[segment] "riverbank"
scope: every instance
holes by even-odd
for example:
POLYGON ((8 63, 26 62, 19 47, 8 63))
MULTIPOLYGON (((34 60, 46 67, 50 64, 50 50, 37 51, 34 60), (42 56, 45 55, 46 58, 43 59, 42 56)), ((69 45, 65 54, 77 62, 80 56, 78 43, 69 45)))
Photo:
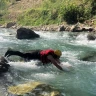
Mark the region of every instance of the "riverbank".
POLYGON ((83 31, 90 32, 96 32, 96 26, 92 23, 95 23, 93 21, 88 24, 86 21, 85 25, 83 22, 83 24, 78 22, 79 23, 75 24, 71 25, 72 24, 69 25, 65 23, 58 25, 60 24, 56 25, 58 24, 49 25, 37 26, 21 26, 17 24, 14 22, 10 22, 4 25, 1 25, 0 27, 3 28, 10 28, 17 29, 21 27, 27 28, 31 29, 35 31, 55 31, 59 32, 62 31, 75 32, 85 32, 83 31))
MULTIPOLYGON (((91 7, 94 9, 92 5, 95 1, 89 2, 91 3, 85 2, 83 2, 79 0, 67 1, 65 2, 64 0, 60 2, 59 0, 55 1, 54 2, 50 0, 51 1, 36 0, 38 1, 30 0, 17 0, 13 2, 12 1, 6 2, 5 5, 7 4, 8 5, 4 7, 7 8, 8 13, 8 15, 6 11, 3 11, 7 14, 5 15, 4 16, 2 12, 1 24, 0 22, 1 26, 0 27, 7 28, 14 28, 19 29, 17 28, 23 27, 31 29, 35 31, 60 31, 77 32, 84 32, 82 31, 95 32, 96 30, 96 21, 95 12, 94 14, 88 13, 85 12, 89 10, 91 11, 89 12, 93 11, 92 12, 95 10, 87 9, 91 7), (68 5, 71 7, 66 6, 68 7, 61 8, 60 6, 64 7, 64 3, 66 5, 68 5), (75 24, 72 23, 74 23, 79 22, 77 21, 81 22, 82 20, 83 24, 79 23, 75 24), (65 8, 67 8, 65 13, 63 13, 65 8), (83 12, 84 14, 81 16, 80 14, 83 12), (80 15, 80 17, 78 19, 77 17, 80 15), (74 4, 76 5, 72 6, 74 2, 74 4), (74 10, 78 8, 80 8, 77 10, 74 10), (78 11, 79 9, 80 13, 78 13, 78 11), (23 26, 25 25, 30 25, 28 26, 23 26), (69 12, 67 15, 67 11, 69 12), (66 16, 64 15, 66 12, 66 16), (79 14, 73 14, 76 13, 77 13, 79 14), (65 16, 66 18, 62 17, 65 16), (83 7, 81 7, 82 4, 83 7), (82 8, 84 9, 82 10, 81 10, 82 8), (75 18, 70 18, 73 17, 75 18), (72 25, 70 24, 74 24, 73 25, 72 25), (86 5, 88 6, 85 6, 86 5), (70 10, 71 9, 73 10, 70 10), (7 24, 4 24, 5 23, 7 24), (5 25, 2 25, 3 24, 5 25), (19 24, 21 25, 18 25, 19 24), (31 25, 33 26, 30 26, 31 25)), ((1 6, 3 3, 2 1, 2 3, 1 6)))

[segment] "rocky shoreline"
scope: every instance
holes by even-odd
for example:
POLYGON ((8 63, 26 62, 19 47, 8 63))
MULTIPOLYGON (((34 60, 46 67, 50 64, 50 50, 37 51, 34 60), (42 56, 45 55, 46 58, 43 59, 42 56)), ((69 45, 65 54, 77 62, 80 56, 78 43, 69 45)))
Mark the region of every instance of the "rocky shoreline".
POLYGON ((43 31, 48 32, 46 31, 57 32, 61 32, 65 31, 70 32, 88 32, 88 37, 87 35, 88 40, 95 40, 96 38, 96 26, 91 26, 90 24, 90 26, 86 24, 82 24, 78 22, 77 24, 71 25, 66 24, 56 25, 57 24, 53 25, 49 25, 37 26, 23 26, 17 25, 17 24, 13 22, 10 22, 4 25, 1 25, 0 28, 11 28, 16 29, 23 28, 30 29, 34 31, 43 31))
POLYGON ((17 24, 14 22, 10 22, 4 25, 0 25, 0 28, 10 28, 17 29, 21 27, 26 28, 27 28, 31 29, 35 31, 55 31, 59 32, 62 31, 75 32, 86 32, 84 31, 89 32, 96 32, 96 27, 89 25, 91 26, 84 24, 82 24, 78 22, 78 23, 73 25, 63 24, 59 25, 53 24, 55 25, 50 25, 36 26, 21 26, 17 24))

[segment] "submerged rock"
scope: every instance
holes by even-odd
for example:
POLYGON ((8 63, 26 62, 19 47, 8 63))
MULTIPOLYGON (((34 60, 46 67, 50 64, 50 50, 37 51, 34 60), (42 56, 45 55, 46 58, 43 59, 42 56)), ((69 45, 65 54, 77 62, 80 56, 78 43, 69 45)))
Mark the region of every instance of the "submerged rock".
POLYGON ((7 72, 10 66, 8 63, 8 61, 2 56, 0 56, 0 73, 7 72))
POLYGON ((87 52, 85 55, 81 56, 80 55, 80 60, 85 61, 96 62, 96 52, 92 52, 94 51, 90 52, 87 52))
POLYGON ((96 38, 96 34, 94 33, 89 33, 87 36, 88 40, 95 40, 96 38))
POLYGON ((8 92, 11 94, 13 94, 17 96, 26 96, 24 95, 28 96, 30 95, 31 96, 61 96, 60 92, 55 89, 51 86, 50 85, 38 82, 31 82, 24 84, 20 84, 16 86, 11 86, 8 88, 8 92))

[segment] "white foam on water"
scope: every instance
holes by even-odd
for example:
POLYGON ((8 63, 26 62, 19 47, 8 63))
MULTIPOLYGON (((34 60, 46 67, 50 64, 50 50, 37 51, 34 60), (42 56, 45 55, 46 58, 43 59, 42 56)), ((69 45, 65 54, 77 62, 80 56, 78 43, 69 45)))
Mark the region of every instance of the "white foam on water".
POLYGON ((45 80, 49 80, 50 82, 50 80, 55 78, 55 76, 53 72, 54 72, 54 70, 57 72, 56 70, 58 69, 55 69, 55 65, 53 69, 51 65, 51 68, 46 66, 42 66, 42 64, 40 63, 41 65, 38 65, 38 63, 40 62, 36 61, 31 60, 30 62, 18 62, 20 61, 16 62, 9 62, 10 66, 13 67, 14 67, 14 72, 12 73, 17 74, 15 77, 18 77, 18 75, 18 73, 20 78, 23 78, 25 81, 27 77, 27 81, 28 80, 32 80, 30 79, 35 80, 33 79, 42 81, 45 80), (27 74, 24 76, 27 76, 25 77, 21 75, 20 74, 20 73, 24 72, 24 74, 27 74))
POLYGON ((89 34, 85 33, 87 34, 81 34, 76 37, 75 44, 78 45, 85 45, 91 47, 95 48, 94 47, 96 48, 96 40, 88 40, 87 35, 89 34))
POLYGON ((27 62, 23 62, 17 61, 19 62, 9 62, 10 66, 16 67, 14 68, 16 69, 25 71, 30 70, 37 70, 41 67, 37 66, 38 62, 39 61, 33 61, 27 62))
POLYGON ((62 53, 62 57, 72 61, 74 60, 78 60, 77 59, 78 52, 72 51, 63 51, 62 53))
POLYGON ((0 38, 0 42, 4 42, 8 40, 6 39, 4 39, 1 35, 0 38))
POLYGON ((0 42, 5 42, 3 43, 12 42, 14 41, 12 39, 11 42, 8 36, 12 36, 6 33, 5 34, 1 33, 3 34, 0 34, 0 42))
POLYGON ((59 65, 61 65, 64 71, 72 71, 74 69, 72 65, 67 62, 63 62, 59 65))
POLYGON ((0 96, 7 96, 7 92, 6 94, 4 86, 0 85, 0 96))
POLYGON ((51 32, 35 32, 40 35, 41 38, 53 39, 57 39, 62 37, 58 34, 58 31, 57 33, 51 32))
POLYGON ((50 79, 54 79, 55 78, 54 74, 50 74, 50 72, 48 73, 37 73, 33 76, 36 78, 47 80, 50 79))

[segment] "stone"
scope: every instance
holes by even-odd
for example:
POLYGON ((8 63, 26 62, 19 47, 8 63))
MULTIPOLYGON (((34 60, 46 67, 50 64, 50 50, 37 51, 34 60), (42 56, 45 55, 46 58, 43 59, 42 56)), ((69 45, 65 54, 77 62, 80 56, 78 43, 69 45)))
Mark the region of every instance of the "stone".
POLYGON ((30 94, 32 94, 32 96, 57 96, 61 96, 61 93, 51 86, 50 85, 39 82, 27 82, 29 83, 21 84, 20 84, 16 86, 11 86, 8 88, 8 92, 11 94, 13 94, 19 96, 26 96, 24 95, 28 96, 27 95, 28 94, 31 96, 30 94))
POLYGON ((40 36, 30 29, 26 28, 21 28, 17 29, 17 31, 16 38, 19 39, 30 39, 39 38, 40 36))

